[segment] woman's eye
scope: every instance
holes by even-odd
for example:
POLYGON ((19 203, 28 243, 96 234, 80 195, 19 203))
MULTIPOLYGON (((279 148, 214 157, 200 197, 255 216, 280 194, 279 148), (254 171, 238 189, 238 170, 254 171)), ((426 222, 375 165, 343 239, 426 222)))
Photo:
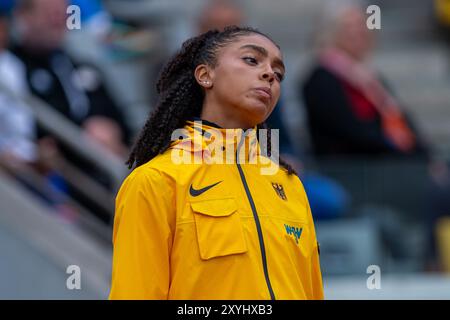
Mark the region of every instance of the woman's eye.
POLYGON ((277 80, 281 82, 284 78, 284 75, 283 74, 279 72, 275 72, 275 74, 277 78, 277 80))
POLYGON ((250 63, 251 64, 257 64, 257 60, 255 58, 251 57, 245 57, 242 59, 250 63))

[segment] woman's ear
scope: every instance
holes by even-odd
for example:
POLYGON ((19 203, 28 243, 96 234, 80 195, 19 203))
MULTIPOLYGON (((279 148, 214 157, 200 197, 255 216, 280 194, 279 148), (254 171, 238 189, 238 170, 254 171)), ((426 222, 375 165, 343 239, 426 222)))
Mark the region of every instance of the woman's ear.
POLYGON ((212 86, 211 71, 210 67, 205 64, 201 64, 196 67, 196 68, 194 72, 194 75, 199 85, 206 89, 211 88, 212 86))

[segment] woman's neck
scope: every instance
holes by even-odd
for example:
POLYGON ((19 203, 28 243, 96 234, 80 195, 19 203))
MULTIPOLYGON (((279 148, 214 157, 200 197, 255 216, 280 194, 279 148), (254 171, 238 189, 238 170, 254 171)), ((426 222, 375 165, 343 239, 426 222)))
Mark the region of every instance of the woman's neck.
POLYGON ((240 128, 245 130, 248 128, 253 128, 255 125, 250 124, 243 120, 238 118, 235 116, 231 116, 222 112, 216 109, 208 108, 203 107, 202 114, 201 112, 200 118, 216 124, 225 129, 235 129, 240 128))

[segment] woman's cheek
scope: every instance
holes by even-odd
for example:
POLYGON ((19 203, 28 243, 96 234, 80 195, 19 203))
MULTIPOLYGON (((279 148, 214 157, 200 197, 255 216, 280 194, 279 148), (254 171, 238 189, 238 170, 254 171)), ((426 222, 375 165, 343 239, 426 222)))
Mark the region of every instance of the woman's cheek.
POLYGON ((272 90, 274 106, 277 103, 280 97, 281 89, 279 84, 277 83, 275 85, 274 83, 272 90))

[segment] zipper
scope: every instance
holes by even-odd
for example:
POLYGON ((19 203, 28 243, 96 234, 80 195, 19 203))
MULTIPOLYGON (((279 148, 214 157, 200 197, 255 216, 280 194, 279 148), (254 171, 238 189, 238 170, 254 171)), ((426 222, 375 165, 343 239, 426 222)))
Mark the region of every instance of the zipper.
POLYGON ((236 153, 236 163, 240 176, 242 182, 249 202, 252 210, 255 221, 258 234, 260 248, 262 257, 262 261, 265 278, 268 289, 270 294, 271 300, 276 300, 271 284, 268 272, 267 261, 264 242, 261 226, 255 205, 247 183, 243 170, 238 160, 238 154, 243 142, 245 141, 245 132, 244 132, 237 148, 236 153))

